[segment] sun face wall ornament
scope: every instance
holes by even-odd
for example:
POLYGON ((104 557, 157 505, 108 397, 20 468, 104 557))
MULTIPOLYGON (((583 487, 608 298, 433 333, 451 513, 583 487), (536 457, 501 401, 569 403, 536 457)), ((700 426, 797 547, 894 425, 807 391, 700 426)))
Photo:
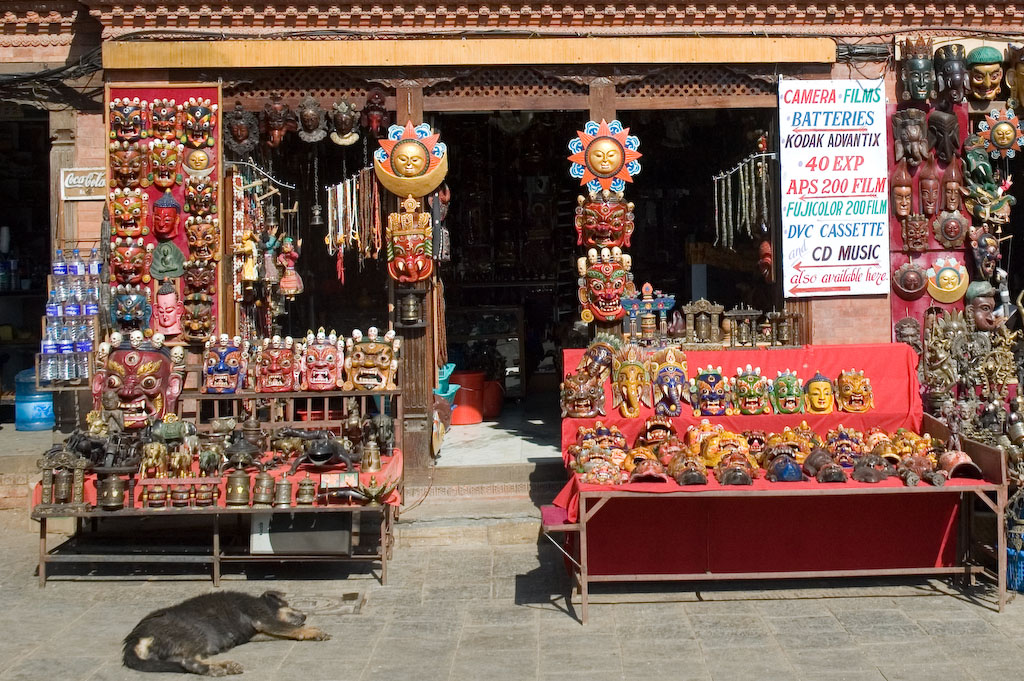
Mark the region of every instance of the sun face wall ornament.
POLYGON ((970 282, 966 267, 957 261, 955 257, 951 256, 947 258, 938 258, 926 272, 927 280, 927 289, 930 296, 937 301, 943 303, 952 303, 962 299, 970 282))
POLYGON ((638 137, 629 135, 629 128, 624 128, 618 120, 608 122, 602 119, 600 123, 589 120, 576 137, 570 140, 568 147, 572 154, 567 158, 571 163, 569 176, 579 179, 581 185, 585 185, 593 195, 603 191, 622 192, 629 181, 642 170, 638 160, 642 155, 638 150, 641 142, 638 137))
POLYGON ((1024 143, 1024 134, 1021 130, 1019 118, 1012 109, 1000 110, 992 109, 978 125, 979 135, 984 142, 984 147, 992 159, 1005 158, 1015 158, 1024 143))
POLYGON ((893 288, 899 297, 909 301, 916 300, 923 296, 927 286, 927 275, 924 269, 912 262, 908 262, 897 268, 892 277, 893 288))
POLYGON ((448 168, 447 145, 439 141, 439 134, 433 131, 428 124, 413 125, 411 121, 404 126, 393 125, 388 130, 386 137, 379 140, 380 147, 374 152, 373 161, 376 176, 384 187, 401 198, 410 196, 420 198, 435 190, 445 179, 448 168))

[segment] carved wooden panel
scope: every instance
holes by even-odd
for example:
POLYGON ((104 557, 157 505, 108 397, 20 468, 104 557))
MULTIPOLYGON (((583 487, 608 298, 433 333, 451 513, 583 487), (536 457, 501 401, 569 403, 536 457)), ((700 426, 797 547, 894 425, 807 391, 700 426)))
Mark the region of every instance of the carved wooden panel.
POLYGON ((259 108, 274 95, 278 95, 294 109, 305 96, 312 96, 328 109, 333 102, 343 99, 361 107, 364 103, 367 90, 376 85, 341 69, 320 68, 316 69, 284 69, 256 72, 250 77, 246 74, 231 76, 223 89, 225 105, 232 106, 234 101, 240 101, 248 108, 259 108))
POLYGON ((768 95, 775 96, 775 86, 765 80, 755 78, 736 70, 720 66, 690 65, 680 65, 657 70, 643 79, 625 83, 617 88, 618 98, 683 97, 729 97, 759 95, 768 95))
POLYGON ((465 75, 448 82, 442 82, 425 89, 424 95, 430 97, 460 97, 527 98, 587 96, 589 87, 585 84, 563 80, 553 76, 543 74, 536 70, 523 68, 479 68, 471 71, 465 75))

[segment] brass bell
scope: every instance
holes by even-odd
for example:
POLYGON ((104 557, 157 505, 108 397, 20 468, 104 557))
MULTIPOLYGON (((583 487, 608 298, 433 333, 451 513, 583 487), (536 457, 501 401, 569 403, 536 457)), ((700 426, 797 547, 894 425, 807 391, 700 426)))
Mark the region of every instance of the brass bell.
POLYGON ((360 472, 375 472, 380 471, 382 466, 379 446, 374 435, 371 434, 369 438, 364 444, 362 450, 362 456, 360 464, 360 472))
POLYGON ((422 314, 422 306, 419 296, 413 293, 409 293, 402 298, 400 305, 400 313, 402 322, 406 324, 415 324, 420 322, 422 314))
POLYGON ((250 481, 249 474, 244 470, 235 470, 227 476, 226 506, 248 506, 250 501, 250 481))
POLYGON ((292 503, 292 483, 287 479, 286 475, 282 475, 277 481, 274 488, 274 500, 273 504, 275 508, 289 508, 292 503))
POLYGON ((316 484, 307 471, 306 477, 299 482, 297 491, 296 500, 296 505, 314 505, 316 494, 316 484))
POLYGON ((318 203, 314 203, 311 208, 311 218, 309 224, 311 227, 324 226, 324 220, 322 214, 322 207, 318 203))
POLYGON ((256 475, 253 490, 252 498, 253 506, 269 507, 273 501, 274 497, 274 478, 269 472, 263 471, 256 475))
POLYGON ((125 500, 125 482, 119 475, 114 474, 104 477, 97 485, 97 498, 98 504, 103 510, 114 511, 123 509, 125 500))
POLYGON ((266 228, 279 227, 280 224, 277 213, 277 207, 271 199, 264 208, 264 224, 266 228))

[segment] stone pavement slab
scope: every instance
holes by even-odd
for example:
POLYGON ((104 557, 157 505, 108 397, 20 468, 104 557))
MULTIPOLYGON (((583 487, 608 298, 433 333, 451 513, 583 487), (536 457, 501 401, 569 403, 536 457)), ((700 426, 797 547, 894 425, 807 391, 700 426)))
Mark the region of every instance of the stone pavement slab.
MULTIPOLYGON (((679 585, 664 589, 603 585, 597 594, 610 604, 591 604, 589 625, 580 626, 559 553, 547 544, 398 547, 389 570, 392 585, 381 587, 372 571, 342 567, 307 571, 299 567, 226 574, 224 587, 254 593, 276 588, 310 609, 309 621, 333 634, 327 642, 254 641, 216 657, 242 663, 246 681, 379 681, 386 678, 426 681, 663 681, 773 681, 946 681, 1019 678, 1024 664, 1024 600, 1013 600, 1004 614, 993 613, 991 587, 983 586, 965 594, 941 580, 906 579, 679 585), (338 606, 344 594, 355 592, 365 601, 357 614, 346 614, 338 606)), ((149 611, 214 589, 201 575, 189 579, 57 577, 41 590, 34 576, 36 539, 17 514, 0 514, 0 681, 183 681, 179 674, 140 674, 122 667, 119 658, 121 639, 149 611)))

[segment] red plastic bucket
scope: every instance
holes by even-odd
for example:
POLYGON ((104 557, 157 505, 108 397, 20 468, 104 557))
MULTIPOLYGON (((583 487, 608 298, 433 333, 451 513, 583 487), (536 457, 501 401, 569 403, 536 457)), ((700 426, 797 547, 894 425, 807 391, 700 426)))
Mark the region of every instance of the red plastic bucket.
POLYGON ((452 413, 452 425, 468 425, 483 422, 483 408, 485 372, 455 371, 450 378, 451 383, 458 383, 461 387, 455 395, 455 407, 452 413))
POLYGON ((485 420, 492 420, 499 417, 503 407, 505 390, 501 381, 486 381, 483 390, 482 415, 485 420))

